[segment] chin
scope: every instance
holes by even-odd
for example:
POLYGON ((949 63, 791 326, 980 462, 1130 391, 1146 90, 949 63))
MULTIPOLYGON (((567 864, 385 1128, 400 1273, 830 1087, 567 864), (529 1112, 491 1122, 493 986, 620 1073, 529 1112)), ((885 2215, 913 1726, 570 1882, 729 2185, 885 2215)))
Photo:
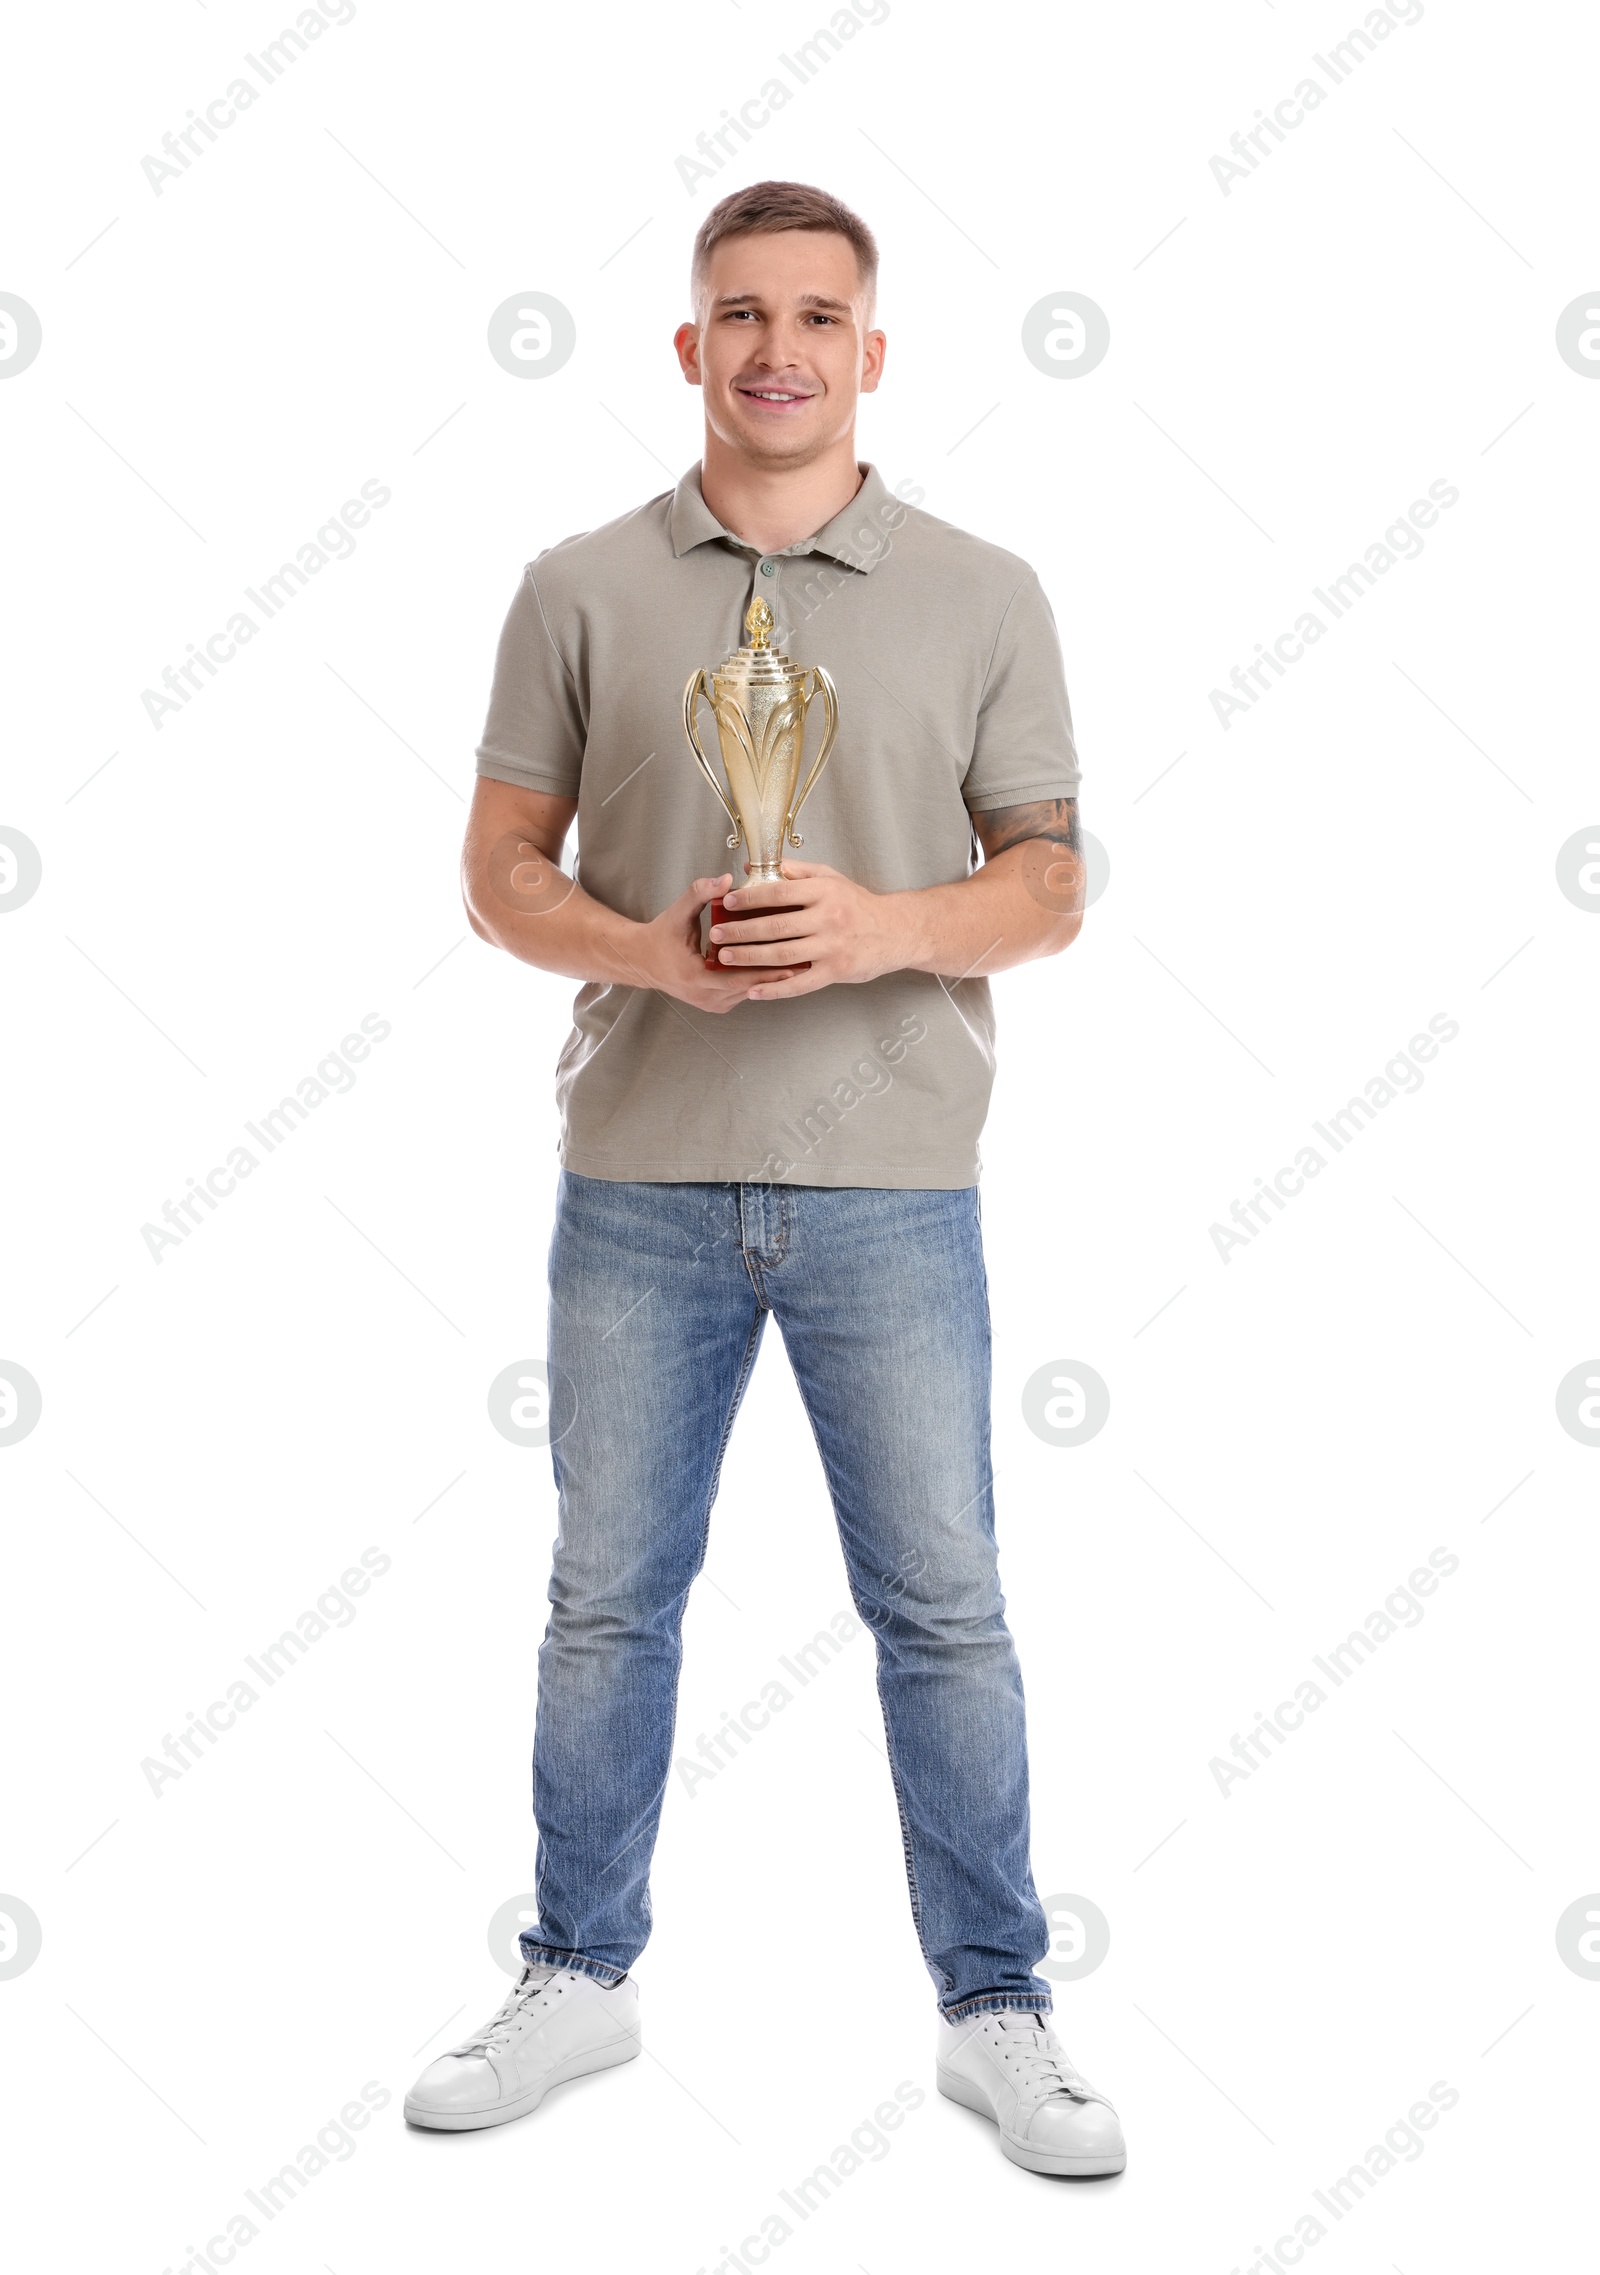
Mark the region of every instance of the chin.
POLYGON ((730 437, 751 454, 776 459, 786 459, 815 452, 827 439, 814 425, 783 427, 745 420, 736 415, 730 421, 730 437))

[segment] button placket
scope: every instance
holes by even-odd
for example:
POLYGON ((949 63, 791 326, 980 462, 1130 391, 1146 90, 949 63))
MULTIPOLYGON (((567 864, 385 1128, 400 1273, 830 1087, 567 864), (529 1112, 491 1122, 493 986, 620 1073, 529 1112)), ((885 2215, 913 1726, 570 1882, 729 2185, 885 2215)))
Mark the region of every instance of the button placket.
POLYGON ((782 644, 780 593, 782 584, 779 557, 768 555, 760 558, 752 589, 753 596, 759 594, 771 609, 774 621, 772 639, 774 647, 782 644))

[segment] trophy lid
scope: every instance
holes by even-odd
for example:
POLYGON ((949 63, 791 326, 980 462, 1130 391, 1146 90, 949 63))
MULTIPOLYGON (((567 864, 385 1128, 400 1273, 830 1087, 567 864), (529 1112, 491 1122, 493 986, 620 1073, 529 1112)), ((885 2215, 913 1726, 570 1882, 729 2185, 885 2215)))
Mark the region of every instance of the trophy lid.
POLYGON ((744 616, 745 642, 717 667, 717 676, 726 675, 744 681, 768 682, 804 676, 805 667, 798 666, 784 651, 769 644, 775 621, 771 607, 758 593, 749 604, 744 616))

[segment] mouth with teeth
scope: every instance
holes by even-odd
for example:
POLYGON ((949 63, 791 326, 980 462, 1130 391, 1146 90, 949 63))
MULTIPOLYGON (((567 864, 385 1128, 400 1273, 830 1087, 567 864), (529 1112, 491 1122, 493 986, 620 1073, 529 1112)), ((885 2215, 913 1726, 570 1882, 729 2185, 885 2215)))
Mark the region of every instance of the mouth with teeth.
POLYGON ((763 412, 772 415, 793 415, 811 399, 810 393, 788 388, 737 383, 735 389, 745 401, 760 406, 763 412))

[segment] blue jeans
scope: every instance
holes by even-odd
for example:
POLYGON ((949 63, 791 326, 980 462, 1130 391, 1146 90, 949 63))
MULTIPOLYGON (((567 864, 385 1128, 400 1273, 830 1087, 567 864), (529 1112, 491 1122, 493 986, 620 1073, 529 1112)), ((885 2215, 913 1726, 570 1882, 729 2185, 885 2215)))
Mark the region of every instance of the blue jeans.
POLYGON ((648 1872, 671 1763, 684 1606, 704 1556, 721 1461, 769 1312, 777 1318, 826 1471, 856 1609, 875 1634, 878 1681, 916 1929, 943 2013, 1051 2008, 1049 1986, 1031 1971, 1050 1943, 1031 1875, 1023 1691, 998 1579, 990 1475, 988 1306, 976 1191, 601 1181, 562 1171, 551 1253, 549 1359, 576 1387, 576 1415, 552 1447, 560 1512, 539 1674, 533 1773, 539 1927, 520 1938, 525 1958, 566 1963, 605 1983, 621 1979, 644 1946, 650 1926, 648 1872))

